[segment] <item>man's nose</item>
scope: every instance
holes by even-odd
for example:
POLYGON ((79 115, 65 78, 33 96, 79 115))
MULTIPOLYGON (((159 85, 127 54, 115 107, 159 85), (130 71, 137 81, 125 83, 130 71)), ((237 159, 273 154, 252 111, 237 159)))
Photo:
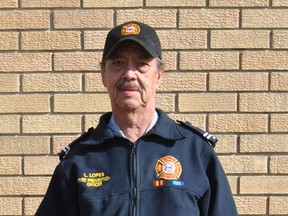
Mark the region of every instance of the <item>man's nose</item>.
POLYGON ((126 79, 136 79, 136 75, 137 69, 133 63, 134 62, 128 62, 123 74, 123 78, 126 79))

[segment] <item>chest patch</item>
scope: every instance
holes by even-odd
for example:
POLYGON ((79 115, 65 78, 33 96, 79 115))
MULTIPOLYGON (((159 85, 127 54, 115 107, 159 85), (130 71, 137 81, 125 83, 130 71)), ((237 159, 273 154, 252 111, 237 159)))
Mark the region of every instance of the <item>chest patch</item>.
POLYGON ((175 158, 172 156, 170 156, 168 155, 157 160, 155 167, 155 170, 158 178, 169 180, 176 180, 180 178, 182 171, 181 163, 175 158))

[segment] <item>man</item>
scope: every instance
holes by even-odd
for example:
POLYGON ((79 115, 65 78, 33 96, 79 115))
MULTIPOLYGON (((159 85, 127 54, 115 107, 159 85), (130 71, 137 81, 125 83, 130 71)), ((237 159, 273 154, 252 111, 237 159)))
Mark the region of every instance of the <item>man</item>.
POLYGON ((64 157, 56 169, 46 194, 36 214, 40 216, 74 215, 95 216, 183 216, 187 215, 196 216, 236 216, 237 212, 225 174, 210 143, 214 144, 216 141, 214 137, 182 122, 176 123, 160 110, 155 108, 155 93, 163 77, 163 67, 161 49, 159 39, 154 29, 147 25, 139 22, 127 22, 112 29, 107 36, 101 66, 102 80, 110 96, 112 112, 103 115, 96 129, 92 129, 83 135, 62 152, 61 158, 64 157))

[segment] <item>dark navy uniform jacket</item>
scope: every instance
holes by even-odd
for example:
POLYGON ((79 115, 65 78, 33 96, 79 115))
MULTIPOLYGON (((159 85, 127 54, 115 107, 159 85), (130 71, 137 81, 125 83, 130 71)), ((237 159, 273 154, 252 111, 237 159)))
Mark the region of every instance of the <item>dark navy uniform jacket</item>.
POLYGON ((157 110, 159 117, 155 126, 138 140, 134 143, 125 138, 117 136, 107 126, 111 117, 111 113, 104 114, 101 118, 98 126, 88 135, 74 145, 55 170, 47 192, 35 216, 37 216, 135 216, 238 216, 236 209, 226 177, 213 148, 202 138, 187 127, 176 123, 161 111, 157 110))

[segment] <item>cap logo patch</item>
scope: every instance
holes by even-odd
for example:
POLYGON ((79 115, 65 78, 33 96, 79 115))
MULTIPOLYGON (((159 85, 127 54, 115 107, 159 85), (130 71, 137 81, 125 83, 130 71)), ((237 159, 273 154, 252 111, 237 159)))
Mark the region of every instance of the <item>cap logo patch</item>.
POLYGON ((168 180, 176 180, 180 178, 182 172, 182 168, 180 162, 175 158, 171 156, 166 156, 159 159, 158 160, 155 167, 155 170, 158 178, 160 178, 168 180))
POLYGON ((121 30, 121 34, 124 35, 132 35, 139 34, 140 32, 140 26, 136 24, 132 23, 129 24, 125 25, 124 25, 121 30))

